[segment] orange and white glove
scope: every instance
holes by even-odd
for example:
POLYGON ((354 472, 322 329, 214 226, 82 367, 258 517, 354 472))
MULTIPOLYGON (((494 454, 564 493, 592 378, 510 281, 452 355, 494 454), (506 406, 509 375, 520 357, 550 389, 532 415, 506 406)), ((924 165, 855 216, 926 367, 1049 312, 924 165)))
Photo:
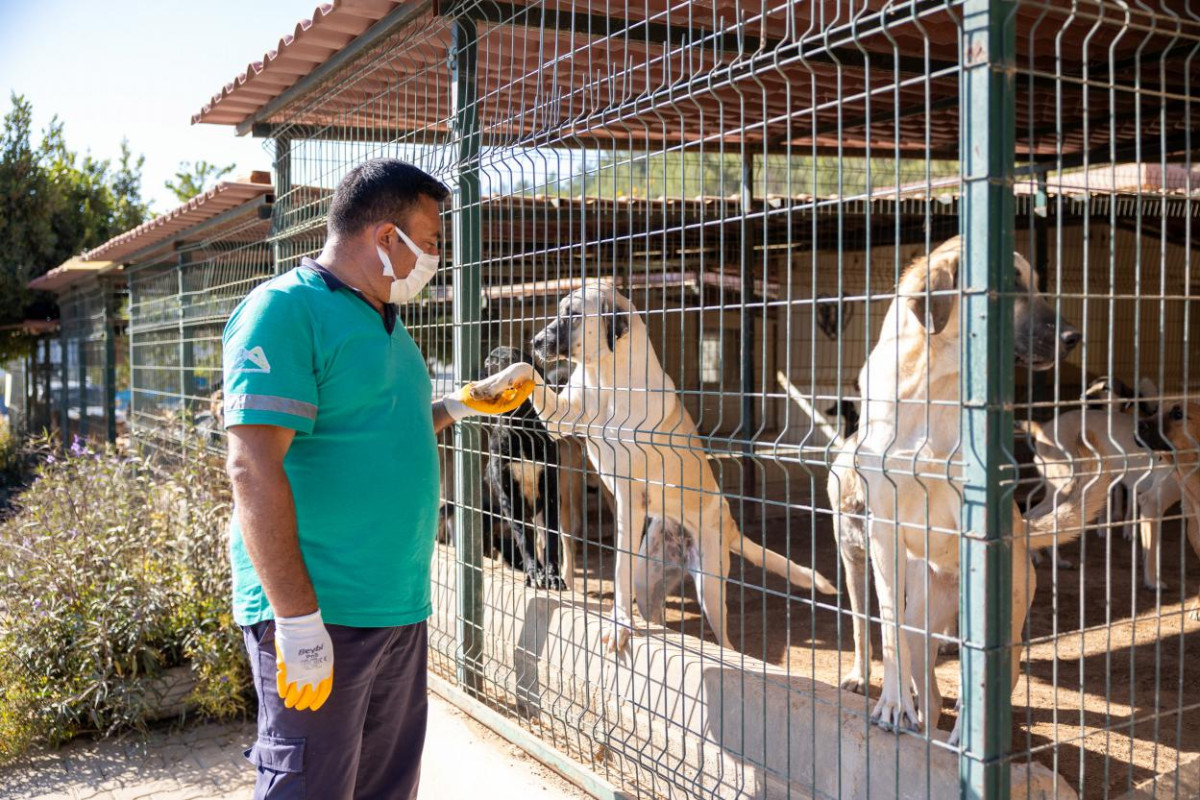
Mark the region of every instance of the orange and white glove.
POLYGON ((531 364, 518 362, 485 379, 467 384, 457 391, 443 397, 444 408, 456 422, 475 414, 503 414, 518 408, 529 396, 535 387, 534 378, 536 371, 531 364))
POLYGON ((332 689, 334 656, 332 643, 318 610, 306 616, 276 619, 275 635, 277 674, 277 689, 287 708, 316 711, 325 703, 332 689))

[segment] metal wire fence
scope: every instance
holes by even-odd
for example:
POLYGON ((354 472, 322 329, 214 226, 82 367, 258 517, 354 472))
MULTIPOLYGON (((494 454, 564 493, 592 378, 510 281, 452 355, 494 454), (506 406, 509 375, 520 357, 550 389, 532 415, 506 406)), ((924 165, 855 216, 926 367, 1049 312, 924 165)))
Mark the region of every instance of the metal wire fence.
POLYGON ((73 435, 107 441, 115 441, 119 430, 124 427, 123 413, 118 413, 117 397, 129 391, 128 342, 125 331, 128 319, 128 290, 120 274, 90 278, 77 282, 60 295, 61 341, 66 357, 61 380, 66 439, 73 435))
POLYGON ((131 435, 144 448, 171 448, 177 446, 193 425, 202 428, 214 450, 224 448, 224 433, 221 423, 221 336, 227 320, 247 292, 274 274, 274 259, 268 238, 270 205, 256 200, 237 209, 214 225, 140 258, 129 266, 131 394, 129 416, 131 435))
MULTIPOLYGON (((639 797, 1121 796, 1146 784, 1173 795, 1200 765, 1199 697, 1184 656, 1196 643, 1200 540, 1191 393, 1195 391, 1192 224, 1196 214, 1190 118, 1200 14, 1191 4, 982 0, 890 2, 471 2, 380 4, 365 43, 255 119, 276 160, 272 219, 246 218, 130 264, 131 431, 144 442, 170 442, 178 420, 210 413, 216 446, 221 326, 245 291, 321 249, 330 194, 345 172, 368 157, 403 157, 454 188, 445 220, 444 270, 402 316, 441 394, 514 357, 534 360, 550 388, 511 418, 461 422, 441 445, 445 504, 435 566, 430 668, 526 733, 639 797)), ((68 349, 65 391, 84 415, 91 402, 70 387, 92 360, 68 349)))

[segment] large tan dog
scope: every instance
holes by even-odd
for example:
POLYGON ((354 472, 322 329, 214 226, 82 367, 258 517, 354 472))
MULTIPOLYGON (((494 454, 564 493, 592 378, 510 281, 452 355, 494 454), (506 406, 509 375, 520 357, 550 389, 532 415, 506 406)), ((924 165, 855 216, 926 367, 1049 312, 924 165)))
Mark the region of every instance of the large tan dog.
MULTIPOLYGON (((842 686, 862 691, 867 654, 865 574, 868 548, 882 620, 884 684, 871 718, 883 726, 920 730, 911 688, 920 693, 924 721, 933 730, 940 716, 941 696, 933 671, 939 645, 935 635, 953 630, 957 618, 962 499, 960 475, 953 463, 961 460, 960 330, 957 275, 961 242, 957 236, 916 261, 902 275, 897 294, 884 319, 879 339, 858 377, 863 397, 863 421, 834 462, 828 484, 854 617, 856 664, 842 686), (903 620, 909 633, 900 637, 898 621, 903 620)), ((1012 642, 1018 643, 1037 580, 1028 552, 1077 537, 1084 521, 1104 507, 1104 490, 1084 491, 1088 481, 1076 478, 1065 497, 1055 494, 1024 518, 1013 503, 1012 642)), ((1062 322, 1036 291, 1029 263, 1016 254, 1015 358, 1039 370, 1051 369, 1079 340, 1078 330, 1062 322)), ((1019 646, 1012 647, 1014 684, 1019 674, 1019 646)), ((950 741, 960 740, 961 714, 950 741)))
POLYGON ((836 590, 823 576, 743 537, 705 457, 692 418, 680 402, 673 381, 662 368, 642 320, 631 302, 606 282, 595 281, 563 298, 556 317, 532 339, 535 354, 544 361, 568 358, 575 366, 567 385, 557 394, 540 381, 532 396, 534 407, 553 435, 582 437, 590 460, 616 501, 615 601, 612 620, 602 639, 610 650, 621 651, 632 629, 632 608, 636 593, 655 594, 650 575, 663 579, 661 558, 648 557, 642 540, 649 519, 649 536, 656 539, 650 553, 674 553, 695 583, 703 611, 721 645, 729 647, 723 587, 730 570, 730 551, 800 587, 832 593, 836 590), (661 541, 674 535, 675 542, 661 541))
MULTIPOLYGON (((1162 409, 1159 417, 1146 419, 1139 423, 1138 438, 1153 450, 1174 451, 1175 475, 1181 489, 1183 513, 1186 519, 1186 535, 1193 549, 1200 557, 1200 401, 1185 403, 1174 403, 1162 409)), ((1192 620, 1200 620, 1200 595, 1187 615, 1192 620)))

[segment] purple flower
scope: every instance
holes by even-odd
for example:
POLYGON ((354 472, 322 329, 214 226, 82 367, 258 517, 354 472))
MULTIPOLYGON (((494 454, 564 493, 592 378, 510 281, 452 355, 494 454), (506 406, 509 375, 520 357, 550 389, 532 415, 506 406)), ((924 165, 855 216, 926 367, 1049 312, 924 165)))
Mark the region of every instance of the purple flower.
POLYGON ((47 464, 52 464, 56 463, 57 459, 52 455, 47 455, 45 460, 47 464))
POLYGON ((85 441, 77 435, 74 435, 73 442, 70 448, 71 455, 80 456, 87 454, 87 450, 85 441))

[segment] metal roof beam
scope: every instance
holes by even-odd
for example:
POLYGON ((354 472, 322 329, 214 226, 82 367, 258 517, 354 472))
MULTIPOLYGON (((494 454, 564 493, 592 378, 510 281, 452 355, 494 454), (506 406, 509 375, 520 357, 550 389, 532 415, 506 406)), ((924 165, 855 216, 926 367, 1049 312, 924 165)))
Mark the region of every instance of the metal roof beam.
POLYGON ((295 100, 305 96, 344 66, 350 63, 428 9, 426 3, 410 2, 397 7, 308 74, 255 111, 236 126, 236 133, 240 136, 252 131, 256 124, 266 120, 295 100))

